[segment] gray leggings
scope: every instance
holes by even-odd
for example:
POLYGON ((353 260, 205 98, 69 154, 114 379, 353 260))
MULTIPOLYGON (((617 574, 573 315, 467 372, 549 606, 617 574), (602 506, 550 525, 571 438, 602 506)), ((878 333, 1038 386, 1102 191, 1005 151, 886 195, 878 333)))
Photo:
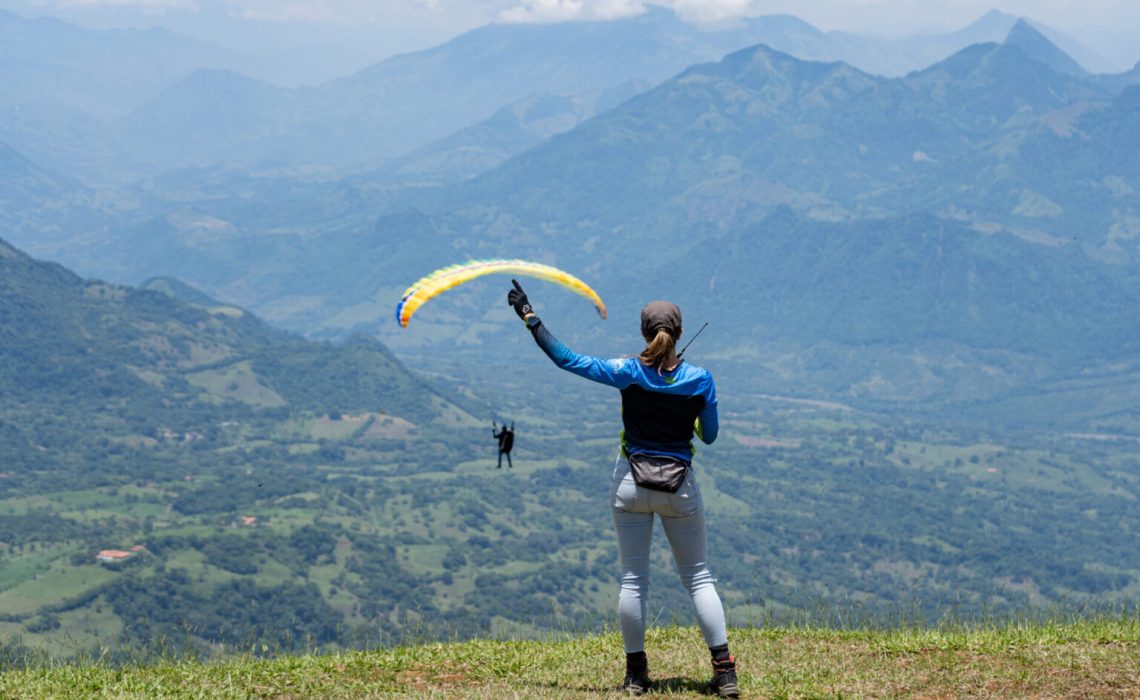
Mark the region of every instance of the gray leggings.
POLYGON ((630 472, 628 460, 619 455, 611 484, 610 501, 617 535, 621 570, 621 585, 618 604, 619 623, 626 653, 643 652, 646 626, 646 602, 649 583, 651 541, 654 513, 660 516, 681 581, 690 594, 706 644, 711 648, 727 644, 726 626, 723 608, 707 563, 707 536, 701 496, 690 469, 684 485, 674 494, 646 489, 636 485, 630 472))

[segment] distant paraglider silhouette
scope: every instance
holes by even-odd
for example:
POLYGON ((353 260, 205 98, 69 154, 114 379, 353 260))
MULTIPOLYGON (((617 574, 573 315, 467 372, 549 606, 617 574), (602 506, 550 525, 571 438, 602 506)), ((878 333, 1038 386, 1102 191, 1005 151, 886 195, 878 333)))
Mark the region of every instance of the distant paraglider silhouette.
POLYGON ((492 421, 493 431, 493 435, 498 441, 498 464, 497 468, 501 469, 503 456, 507 456, 508 467, 513 469, 513 465, 510 455, 514 440, 514 424, 513 420, 508 428, 505 422, 500 430, 495 422, 496 421, 492 421))

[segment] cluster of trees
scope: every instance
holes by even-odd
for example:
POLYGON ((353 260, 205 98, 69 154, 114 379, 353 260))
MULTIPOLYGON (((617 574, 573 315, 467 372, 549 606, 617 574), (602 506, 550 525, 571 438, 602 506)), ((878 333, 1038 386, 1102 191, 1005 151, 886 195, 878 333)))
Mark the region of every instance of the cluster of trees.
MULTIPOLYGON (((720 570, 729 587, 747 582, 778 591, 778 579, 792 578, 822 595, 855 595, 886 607, 906 598, 921 598, 925 611, 934 618, 963 597, 995 609, 1086 598, 1124 590, 1135 575, 1135 546, 1128 533, 1140 523, 1125 498, 1046 484, 1013 483, 979 465, 965 471, 954 461, 917 468, 891 457, 892 441, 882 440, 878 449, 862 445, 859 460, 849 460, 847 446, 818 446, 772 455, 751 469, 726 469, 715 472, 716 487, 750 506, 722 525, 712 513, 713 555, 729 564, 720 570), (730 565, 741 551, 759 555, 756 573, 730 565), (793 510, 781 502, 793 494, 797 503, 793 510), (1026 593, 1032 587, 1040 598, 1026 593)), ((728 447, 717 459, 746 465, 750 453, 728 447)), ((1009 455, 996 461, 1008 472, 1014 459, 1009 455)))
POLYGON ((126 646, 155 649, 163 647, 184 650, 202 650, 203 640, 258 654, 267 651, 263 646, 270 639, 273 652, 293 652, 311 649, 335 642, 345 626, 343 616, 324 599, 315 585, 286 582, 274 586, 260 585, 254 579, 244 577, 208 586, 195 582, 185 570, 169 568, 148 576, 129 576, 106 589, 105 598, 125 624, 119 641, 126 646))

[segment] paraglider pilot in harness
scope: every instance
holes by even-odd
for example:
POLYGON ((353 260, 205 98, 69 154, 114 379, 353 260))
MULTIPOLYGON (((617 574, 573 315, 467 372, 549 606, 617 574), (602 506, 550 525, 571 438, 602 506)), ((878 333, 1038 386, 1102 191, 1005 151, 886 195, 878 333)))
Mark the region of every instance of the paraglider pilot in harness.
POLYGON ((501 469, 503 456, 506 455, 508 462, 508 466, 513 469, 513 464, 511 461, 510 453, 513 446, 514 436, 514 422, 512 421, 509 429, 504 422, 501 431, 493 420, 493 435, 498 441, 498 468, 501 469))

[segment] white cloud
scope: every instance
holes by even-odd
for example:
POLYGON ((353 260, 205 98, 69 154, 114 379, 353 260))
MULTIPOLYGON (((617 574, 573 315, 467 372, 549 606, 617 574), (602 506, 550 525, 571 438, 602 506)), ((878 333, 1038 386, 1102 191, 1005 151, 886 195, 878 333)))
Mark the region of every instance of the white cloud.
POLYGON ((157 13, 172 10, 195 10, 197 6, 194 0, 56 0, 53 4, 62 8, 84 8, 113 7, 137 9, 149 13, 157 13))
POLYGON ((501 12, 498 17, 499 21, 507 23, 551 23, 569 21, 610 21, 638 15, 646 11, 646 5, 639 0, 525 0, 520 4, 501 12))
POLYGON ((718 23, 761 14, 762 10, 756 0, 673 0, 668 3, 681 18, 687 21, 700 24, 711 23, 718 23))
POLYGON ((1134 23, 1140 16, 1140 3, 1135 0, 942 0, 936 3, 929 0, 756 0, 763 14, 785 13, 793 14, 823 29, 857 30, 863 28, 888 28, 899 34, 907 34, 923 30, 950 30, 960 28, 994 8, 1012 15, 1024 15, 1062 30, 1093 24, 1126 20, 1134 23))
POLYGON ((498 21, 510 23, 551 23, 567 21, 604 21, 621 19, 638 15, 646 11, 649 3, 671 8, 684 20, 698 24, 726 22, 743 17, 761 14, 760 0, 521 0, 518 4, 499 13, 498 21))
POLYGON ((443 14, 445 0, 222 0, 230 15, 251 20, 290 23, 356 23, 379 24, 405 24, 410 21, 433 22, 428 17, 443 14))
POLYGON ((82 11, 106 9, 135 10, 147 14, 158 14, 173 11, 194 11, 220 8, 231 17, 257 21, 301 24, 358 23, 385 25, 431 24, 447 10, 458 18, 467 20, 467 24, 480 24, 491 20, 490 13, 485 10, 472 16, 464 7, 473 4, 468 0, 27 0, 35 5, 82 11))
POLYGON ((823 29, 893 29, 902 34, 925 30, 949 30, 961 28, 991 9, 998 9, 1011 14, 1028 16, 1062 30, 1091 24, 1112 22, 1127 19, 1134 23, 1140 18, 1140 0, 943 0, 939 2, 928 0, 442 0, 448 12, 459 5, 510 6, 498 13, 498 20, 505 22, 553 22, 581 20, 613 20, 640 14, 651 4, 670 8, 687 21, 699 24, 725 23, 744 17, 772 14, 793 14, 823 29))
POLYGON ((325 2, 304 0, 228 0, 229 13, 234 16, 249 20, 304 23, 311 22, 321 23, 337 21, 343 18, 338 9, 325 2))
POLYGON ((121 25, 134 13, 139 17, 163 14, 175 29, 178 15, 214 16, 217 11, 239 18, 296 25, 340 25, 361 31, 365 26, 380 27, 409 36, 430 36, 433 41, 492 22, 543 22, 615 20, 639 15, 654 5, 670 8, 685 20, 698 24, 726 24, 741 17, 784 13, 793 14, 823 30, 863 31, 901 36, 923 31, 943 31, 961 28, 990 9, 1027 16, 1074 36, 1126 67, 1140 59, 1136 37, 1140 29, 1140 0, 887 0, 0 0, 0 6, 43 7, 66 19, 79 18, 89 22, 103 12, 121 25))
POLYGON ((520 0, 517 4, 499 13, 498 21, 510 23, 551 23, 567 21, 607 21, 627 18, 644 13, 650 4, 671 8, 684 20, 698 24, 719 23, 761 14, 760 0, 520 0))

